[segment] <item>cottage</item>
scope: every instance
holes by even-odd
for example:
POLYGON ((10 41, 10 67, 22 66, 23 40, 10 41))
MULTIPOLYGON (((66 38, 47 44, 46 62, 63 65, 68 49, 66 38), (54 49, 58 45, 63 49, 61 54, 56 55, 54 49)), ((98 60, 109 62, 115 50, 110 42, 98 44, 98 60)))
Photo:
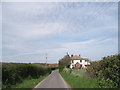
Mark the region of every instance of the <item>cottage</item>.
POLYGON ((72 54, 70 58, 71 60, 70 68, 72 68, 70 69, 77 68, 79 69, 84 68, 88 65, 90 65, 89 59, 85 58, 83 58, 79 55, 80 56, 75 55, 74 57, 72 54))

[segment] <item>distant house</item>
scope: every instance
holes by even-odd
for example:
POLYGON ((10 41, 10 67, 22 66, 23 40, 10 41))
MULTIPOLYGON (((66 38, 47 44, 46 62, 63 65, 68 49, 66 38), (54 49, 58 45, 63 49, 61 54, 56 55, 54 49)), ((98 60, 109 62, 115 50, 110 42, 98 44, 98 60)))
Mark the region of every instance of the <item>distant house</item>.
POLYGON ((47 64, 47 66, 58 67, 58 64, 47 64))
POLYGON ((71 60, 70 68, 72 68, 70 69, 77 68, 79 69, 84 68, 88 65, 90 65, 89 59, 87 58, 83 58, 79 55, 80 56, 75 55, 74 57, 72 54, 70 58, 71 60))

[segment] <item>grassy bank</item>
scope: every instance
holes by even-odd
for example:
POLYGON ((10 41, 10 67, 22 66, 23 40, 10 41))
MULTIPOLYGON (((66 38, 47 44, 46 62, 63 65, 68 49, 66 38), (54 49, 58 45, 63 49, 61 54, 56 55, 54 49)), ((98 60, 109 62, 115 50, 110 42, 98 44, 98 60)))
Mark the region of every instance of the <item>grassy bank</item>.
POLYGON ((48 74, 47 74, 43 76, 38 77, 40 78, 33 79, 35 78, 30 78, 23 80, 23 82, 22 83, 18 83, 15 85, 11 86, 11 88, 34 88, 37 84, 48 76, 48 74))
MULTIPOLYGON (((70 74, 70 71, 62 71, 61 73, 62 77, 66 80, 66 83, 67 81, 69 85, 73 88, 101 88, 101 85, 100 87, 99 82, 97 78, 88 78, 85 74, 85 70, 73 70, 70 74)), ((103 88, 111 88, 107 86, 106 86, 103 88)))

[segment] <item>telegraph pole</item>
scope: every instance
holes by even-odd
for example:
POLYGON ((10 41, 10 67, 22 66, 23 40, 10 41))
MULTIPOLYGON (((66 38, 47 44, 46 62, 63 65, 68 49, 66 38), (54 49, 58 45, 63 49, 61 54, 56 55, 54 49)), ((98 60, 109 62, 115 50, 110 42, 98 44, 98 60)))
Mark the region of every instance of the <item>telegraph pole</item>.
POLYGON ((45 54, 46 56, 46 67, 47 65, 47 53, 45 54))

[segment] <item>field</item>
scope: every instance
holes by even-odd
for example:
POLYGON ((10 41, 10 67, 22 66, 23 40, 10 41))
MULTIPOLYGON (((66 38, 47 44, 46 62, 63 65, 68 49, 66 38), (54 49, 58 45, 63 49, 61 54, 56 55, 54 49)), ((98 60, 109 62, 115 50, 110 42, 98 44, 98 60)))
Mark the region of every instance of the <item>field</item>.
POLYGON ((45 76, 51 73, 51 71, 55 69, 55 67, 50 67, 42 65, 34 64, 18 63, 2 63, 2 88, 6 88, 17 87, 17 86, 22 88, 23 87, 26 85, 28 84, 26 83, 31 83, 33 84, 29 87, 32 87, 40 81, 37 80, 42 80, 45 76), (24 83, 21 85, 19 84, 24 83))

